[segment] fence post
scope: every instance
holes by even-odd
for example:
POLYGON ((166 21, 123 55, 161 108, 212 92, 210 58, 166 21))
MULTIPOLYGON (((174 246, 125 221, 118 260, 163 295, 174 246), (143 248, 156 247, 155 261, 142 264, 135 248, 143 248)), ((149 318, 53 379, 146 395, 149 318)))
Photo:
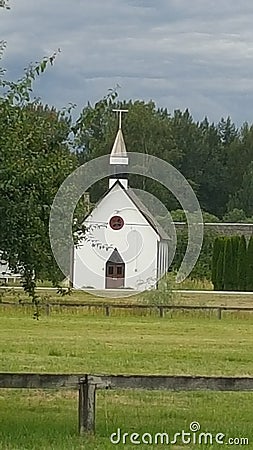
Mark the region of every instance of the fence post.
POLYGON ((110 315, 110 307, 109 306, 105 306, 105 308, 106 316, 109 317, 110 315))
POLYGON ((218 307, 217 312, 218 321, 219 320, 223 319, 222 318, 222 308, 218 307))
POLYGON ((163 318, 164 316, 164 310, 163 306, 159 306, 160 317, 163 318))
POLYGON ((48 304, 46 304, 46 316, 49 316, 50 314, 50 305, 48 304))
POLYGON ((89 377, 87 374, 84 378, 79 379, 79 434, 83 436, 85 432, 95 433, 95 413, 96 391, 96 384, 89 382, 89 377))

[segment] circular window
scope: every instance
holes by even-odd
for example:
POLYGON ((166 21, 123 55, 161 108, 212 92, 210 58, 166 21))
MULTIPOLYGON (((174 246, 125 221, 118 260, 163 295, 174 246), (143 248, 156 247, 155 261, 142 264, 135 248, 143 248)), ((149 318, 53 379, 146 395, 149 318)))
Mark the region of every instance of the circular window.
POLYGON ((119 216, 113 216, 110 220, 109 225, 110 223, 110 227, 114 230, 120 230, 124 225, 124 220, 119 216))

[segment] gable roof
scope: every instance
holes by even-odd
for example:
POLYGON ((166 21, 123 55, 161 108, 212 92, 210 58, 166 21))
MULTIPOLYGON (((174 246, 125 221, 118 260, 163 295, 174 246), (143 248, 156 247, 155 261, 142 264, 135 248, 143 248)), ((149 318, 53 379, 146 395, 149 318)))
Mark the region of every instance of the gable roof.
POLYGON ((115 248, 107 261, 107 263, 116 263, 121 264, 119 263, 124 263, 123 259, 122 258, 117 249, 118 248, 115 248))
POLYGON ((168 235, 156 219, 147 208, 140 199, 131 188, 127 188, 129 189, 125 189, 126 193, 138 209, 161 238, 163 240, 170 240, 169 236, 168 235))
MULTIPOLYGON (((117 180, 103 195, 100 199, 96 204, 94 209, 98 207, 100 203, 109 193, 115 186, 117 184, 118 184, 134 204, 139 211, 144 217, 159 236, 162 240, 169 240, 171 239, 159 223, 153 216, 146 206, 145 206, 141 200, 135 193, 131 188, 125 188, 120 181, 121 180, 117 180)), ((85 216, 84 220, 86 220, 92 213, 92 211, 85 216)))

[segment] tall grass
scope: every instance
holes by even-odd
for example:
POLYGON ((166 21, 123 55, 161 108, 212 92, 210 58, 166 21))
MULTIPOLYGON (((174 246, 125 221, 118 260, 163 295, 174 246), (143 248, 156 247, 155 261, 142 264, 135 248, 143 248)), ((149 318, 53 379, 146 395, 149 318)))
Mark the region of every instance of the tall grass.
MULTIPOLYGON (((229 438, 244 437, 249 439, 250 445, 244 448, 250 448, 253 440, 252 424, 253 418, 252 406, 253 394, 249 393, 199 392, 186 393, 182 392, 114 391, 97 391, 96 435, 79 437, 77 430, 77 393, 66 391, 5 391, 1 390, 0 395, 1 425, 0 430, 0 449, 7 450, 108 450, 115 448, 131 450, 137 446, 131 445, 129 436, 133 433, 137 433, 141 436, 147 432, 152 438, 157 433, 166 432, 171 439, 175 433, 183 431, 190 432, 189 426, 193 422, 199 422, 202 432, 209 432, 214 436, 218 433, 224 433, 226 443, 229 438), (113 445, 110 440, 111 435, 120 429, 120 434, 127 433, 126 444, 113 445)), ((153 449, 174 448, 178 450, 185 448, 213 449, 217 450, 224 447, 215 443, 211 446, 203 445, 181 445, 178 438, 178 445, 173 446, 161 445, 137 445, 142 449, 149 448, 153 449)), ((242 446, 229 446, 229 448, 242 448, 242 446)))

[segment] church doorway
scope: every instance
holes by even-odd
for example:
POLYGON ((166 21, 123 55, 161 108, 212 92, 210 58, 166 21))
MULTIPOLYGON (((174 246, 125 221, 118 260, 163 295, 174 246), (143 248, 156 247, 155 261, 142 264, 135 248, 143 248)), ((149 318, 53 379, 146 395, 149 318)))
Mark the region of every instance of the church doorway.
POLYGON ((115 248, 112 254, 106 263, 106 269, 105 288, 108 289, 112 289, 123 288, 125 284, 125 264, 122 259, 117 250, 115 248))

